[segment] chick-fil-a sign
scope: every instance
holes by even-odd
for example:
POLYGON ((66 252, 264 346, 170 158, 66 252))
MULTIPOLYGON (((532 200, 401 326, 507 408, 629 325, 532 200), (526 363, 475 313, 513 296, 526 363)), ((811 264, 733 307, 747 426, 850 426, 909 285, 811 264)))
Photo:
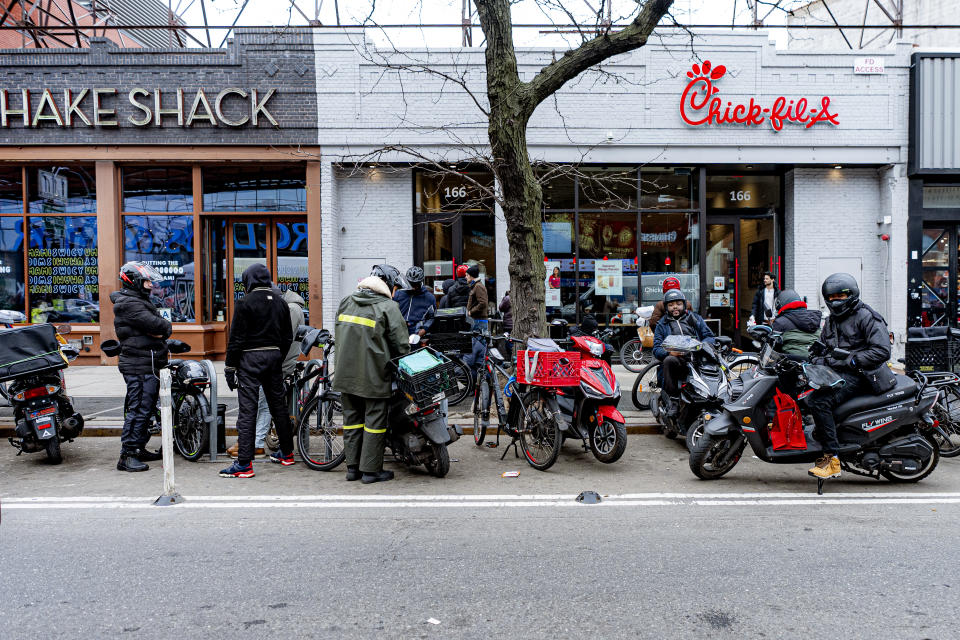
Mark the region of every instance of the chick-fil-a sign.
POLYGON ((806 98, 791 99, 781 96, 776 98, 771 106, 760 104, 752 97, 747 104, 737 104, 727 101, 725 107, 723 99, 717 96, 720 89, 713 84, 725 75, 727 69, 722 64, 712 68, 711 61, 704 61, 702 65, 694 63, 686 75, 690 80, 683 92, 680 104, 680 115, 684 122, 692 126, 720 124, 741 124, 754 127, 768 121, 775 131, 780 131, 786 123, 802 125, 807 129, 818 123, 838 124, 838 113, 830 113, 830 97, 821 97, 819 107, 811 106, 806 98))

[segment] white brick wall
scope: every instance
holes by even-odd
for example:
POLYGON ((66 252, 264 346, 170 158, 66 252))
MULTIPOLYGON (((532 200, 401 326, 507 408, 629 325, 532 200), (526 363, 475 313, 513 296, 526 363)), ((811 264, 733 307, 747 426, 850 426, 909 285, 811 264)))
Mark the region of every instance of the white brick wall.
POLYGON ((332 192, 323 200, 324 260, 324 325, 332 328, 335 313, 341 298, 349 293, 341 287, 341 266, 346 259, 382 258, 403 272, 413 263, 412 171, 408 169, 380 168, 359 172, 336 170, 325 163, 324 176, 324 190, 332 192), (331 177, 331 186, 327 187, 328 171, 331 177))

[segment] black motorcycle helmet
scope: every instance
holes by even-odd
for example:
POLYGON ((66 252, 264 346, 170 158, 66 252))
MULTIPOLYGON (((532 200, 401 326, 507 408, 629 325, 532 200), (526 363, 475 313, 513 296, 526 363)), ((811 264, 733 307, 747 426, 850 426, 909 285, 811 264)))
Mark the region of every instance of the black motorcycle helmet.
POLYGON ((670 289, 663 295, 664 310, 669 314, 667 307, 670 302, 679 301, 683 303, 682 311, 678 317, 682 317, 686 313, 687 303, 685 296, 681 290, 677 289, 670 289))
POLYGON ((132 261, 124 264, 121 268, 119 276, 123 288, 129 289, 142 295, 150 295, 150 290, 143 285, 147 280, 155 283, 163 279, 163 276, 153 267, 142 262, 136 261, 132 261))
POLYGON ((845 273, 834 273, 826 278, 822 285, 821 292, 825 303, 833 316, 844 317, 856 307, 860 299, 860 291, 857 281, 852 275, 845 273), (848 295, 847 299, 830 301, 829 296, 844 293, 848 295))
POLYGON ((422 287, 425 278, 423 268, 416 266, 412 266, 407 271, 405 275, 406 280, 411 289, 418 289, 422 287))
POLYGON ((391 265, 387 264, 374 265, 369 275, 377 277, 384 281, 392 293, 396 286, 404 287, 404 281, 399 271, 391 265))
POLYGON ((794 290, 790 289, 784 289, 776 296, 775 304, 778 315, 788 310, 800 308, 806 308, 805 300, 794 290))

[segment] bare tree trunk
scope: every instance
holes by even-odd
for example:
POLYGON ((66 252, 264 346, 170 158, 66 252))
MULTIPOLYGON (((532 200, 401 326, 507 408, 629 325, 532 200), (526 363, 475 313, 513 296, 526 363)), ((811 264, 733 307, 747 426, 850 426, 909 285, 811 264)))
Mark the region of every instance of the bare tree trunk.
POLYGON ((531 165, 526 141, 527 125, 536 107, 574 77, 614 55, 642 47, 657 24, 672 5, 672 0, 648 0, 630 25, 616 32, 604 29, 596 37, 573 49, 545 67, 529 83, 520 81, 512 32, 511 0, 474 0, 487 43, 485 54, 489 108, 488 136, 493 157, 493 165, 500 182, 502 207, 506 221, 510 255, 511 301, 515 335, 520 338, 546 334, 544 254, 542 240, 542 192, 531 165))

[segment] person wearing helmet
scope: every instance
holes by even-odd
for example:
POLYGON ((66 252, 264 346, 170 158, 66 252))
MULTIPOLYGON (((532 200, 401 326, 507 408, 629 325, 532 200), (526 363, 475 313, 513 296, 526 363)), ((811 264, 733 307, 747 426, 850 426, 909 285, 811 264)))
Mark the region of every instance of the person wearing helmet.
POLYGON ((844 380, 844 384, 837 387, 819 390, 808 399, 807 403, 817 427, 824 454, 809 471, 810 475, 821 479, 841 476, 841 468, 837 453, 840 447, 834 415, 835 408, 853 397, 884 392, 897 383, 886 364, 891 355, 888 329, 885 321, 879 313, 860 300, 860 290, 856 279, 848 273, 834 273, 823 281, 821 292, 830 313, 821 332, 820 340, 828 349, 827 355, 813 359, 816 364, 825 364, 835 370, 844 380), (828 350, 837 348, 847 351, 851 354, 842 358, 834 357, 828 350), (876 388, 869 378, 884 380, 880 389, 876 388))
POLYGON ((653 353, 662 362, 661 369, 663 376, 663 392, 660 396, 664 411, 669 414, 676 410, 680 383, 686 378, 686 367, 683 353, 667 352, 662 345, 664 340, 671 335, 682 335, 691 336, 701 341, 714 343, 714 335, 701 317, 694 312, 688 309, 688 303, 681 289, 668 289, 663 298, 666 314, 657 325, 654 335, 653 353))
POLYGON ((285 397, 282 368, 293 341, 290 309, 282 294, 273 284, 270 271, 262 263, 254 263, 244 270, 241 277, 245 292, 244 296, 236 302, 227 345, 225 375, 230 390, 236 390, 239 404, 236 426, 238 434, 237 458, 231 466, 220 471, 220 477, 239 478, 254 478, 252 462, 255 456, 256 426, 261 388, 277 431, 279 450, 270 455, 270 462, 285 466, 294 465, 292 428, 285 397))
POLYGON ((342 393, 344 446, 348 481, 361 480, 364 484, 392 480, 394 472, 382 470, 392 382, 388 367, 390 360, 409 353, 407 324, 397 304, 392 298, 395 289, 402 281, 399 272, 390 265, 376 265, 370 276, 360 281, 358 289, 341 300, 336 316, 335 337, 337 348, 337 361, 333 379, 333 388, 342 393))
POLYGON ((122 288, 109 296, 113 306, 115 332, 120 343, 119 368, 126 384, 125 417, 121 437, 121 455, 117 465, 117 470, 130 472, 145 471, 149 468, 146 462, 163 459, 161 453, 149 451, 145 448, 150 438, 149 426, 151 418, 156 413, 159 391, 158 371, 167 365, 168 359, 167 339, 172 333, 172 323, 161 316, 150 296, 154 283, 164 279, 155 268, 142 262, 128 262, 121 267, 119 277, 122 288))
POLYGON ((412 266, 407 270, 405 278, 409 288, 398 290, 394 295, 394 299, 397 303, 406 322, 409 334, 417 333, 421 338, 428 332, 433 322, 433 314, 436 308, 436 298, 430 290, 424 287, 424 274, 423 269, 417 266, 412 266))
POLYGON ((781 290, 776 299, 777 315, 772 324, 772 329, 782 334, 782 342, 779 349, 783 353, 805 359, 809 357, 809 347, 820 337, 820 328, 822 317, 819 311, 808 309, 805 301, 792 289, 781 290))
MULTIPOLYGON (((656 326, 659 321, 665 314, 665 307, 662 299, 655 304, 649 320, 649 325, 651 330, 655 330, 656 326)), ((662 285, 662 293, 665 294, 672 289, 680 290, 681 286, 680 281, 677 277, 671 276, 664 279, 662 285)), ((693 311, 689 302, 687 302, 687 311, 693 311)))

